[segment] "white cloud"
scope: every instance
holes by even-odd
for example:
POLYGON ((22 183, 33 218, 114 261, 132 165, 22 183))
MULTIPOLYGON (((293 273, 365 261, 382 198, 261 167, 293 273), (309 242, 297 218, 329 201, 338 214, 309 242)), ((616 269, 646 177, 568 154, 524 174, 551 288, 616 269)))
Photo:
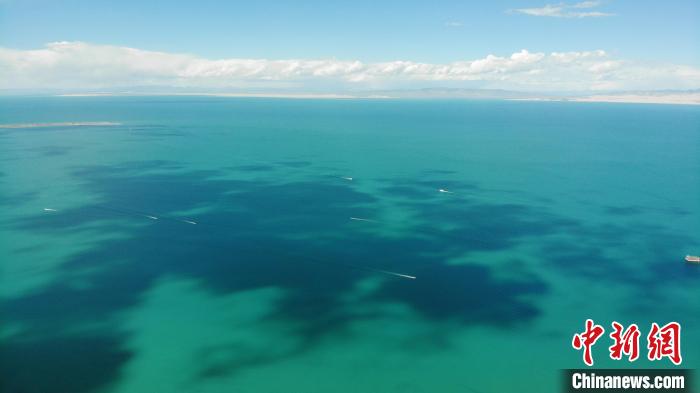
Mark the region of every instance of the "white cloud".
POLYGON ((443 24, 447 27, 462 27, 463 25, 463 23, 459 21, 448 21, 443 24))
POLYGON ((602 3, 599 1, 582 1, 571 6, 574 8, 593 8, 598 6, 602 3))
POLYGON ((589 9, 597 7, 602 4, 598 1, 583 1, 575 4, 560 3, 556 4, 548 4, 542 7, 534 8, 524 8, 511 10, 511 11, 527 15, 534 16, 548 17, 571 18, 600 17, 613 16, 614 14, 597 11, 580 11, 583 9, 589 9))
POLYGON ((299 59, 274 60, 266 59, 229 59, 211 60, 192 55, 157 52, 124 47, 91 44, 80 42, 55 42, 35 50, 0 49, 0 89, 46 88, 81 89, 117 88, 139 86, 159 86, 200 88, 283 87, 295 86, 298 90, 318 83, 330 89, 388 87, 393 88, 423 86, 437 83, 452 86, 467 86, 476 83, 481 87, 541 91, 557 91, 615 89, 681 89, 700 88, 700 68, 668 64, 645 64, 613 58, 602 50, 588 51, 543 53, 524 50, 505 56, 489 55, 481 59, 465 60, 442 64, 425 63, 401 60, 385 62, 367 63, 356 60, 318 59, 311 60, 299 59))

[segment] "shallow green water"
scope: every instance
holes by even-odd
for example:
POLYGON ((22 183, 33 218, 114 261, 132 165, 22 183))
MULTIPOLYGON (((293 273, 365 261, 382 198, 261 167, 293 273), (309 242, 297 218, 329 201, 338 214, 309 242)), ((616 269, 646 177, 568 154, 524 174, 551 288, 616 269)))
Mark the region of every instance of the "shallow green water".
MULTIPOLYGON (((639 324, 645 336, 650 322, 681 322, 684 368, 700 366, 700 267, 683 264, 683 255, 700 252, 700 108, 682 106, 484 101, 296 100, 208 98, 65 98, 0 98, 0 123, 110 121, 122 123, 112 127, 61 127, 0 130, 0 323, 0 391, 22 392, 558 392, 560 368, 582 368, 581 354, 570 347, 571 338, 590 317, 610 330, 610 321, 639 324)), ((593 347, 597 367, 671 367, 670 361, 629 363, 607 359, 608 339, 593 347)))

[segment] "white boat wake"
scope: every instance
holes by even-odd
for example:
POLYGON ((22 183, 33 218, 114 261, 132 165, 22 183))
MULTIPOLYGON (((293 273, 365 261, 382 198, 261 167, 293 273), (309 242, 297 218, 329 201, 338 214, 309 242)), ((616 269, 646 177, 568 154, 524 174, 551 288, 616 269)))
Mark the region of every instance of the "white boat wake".
POLYGON ((367 268, 373 271, 386 274, 391 275, 398 277, 415 280, 418 277, 400 273, 382 270, 377 269, 367 268))
POLYGON ((376 222, 378 221, 370 219, 355 217, 350 217, 350 220, 358 221, 371 222, 376 222))

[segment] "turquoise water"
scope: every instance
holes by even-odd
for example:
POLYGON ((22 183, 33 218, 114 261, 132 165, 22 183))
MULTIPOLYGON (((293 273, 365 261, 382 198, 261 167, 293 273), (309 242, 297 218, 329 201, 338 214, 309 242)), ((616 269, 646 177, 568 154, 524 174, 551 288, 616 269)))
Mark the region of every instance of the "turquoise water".
MULTIPOLYGON (((0 384, 2 392, 477 392, 557 392, 561 368, 583 368, 581 353, 571 349, 571 338, 590 317, 610 331, 611 321, 639 324, 644 338, 651 322, 681 322, 684 369, 700 367, 700 267, 683 263, 683 256, 700 252, 700 107, 554 102, 235 99, 231 98, 113 97, 11 98, 0 98, 0 123, 113 121, 122 125, 106 127, 56 127, 0 130, 0 384)), ((671 367, 669 360, 628 362, 607 360, 608 339, 601 339, 593 351, 597 367, 671 367)))

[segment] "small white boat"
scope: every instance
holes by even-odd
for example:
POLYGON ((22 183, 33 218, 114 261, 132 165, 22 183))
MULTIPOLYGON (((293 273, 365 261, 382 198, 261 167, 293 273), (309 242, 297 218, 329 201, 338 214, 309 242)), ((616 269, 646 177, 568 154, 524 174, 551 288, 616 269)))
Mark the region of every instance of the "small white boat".
POLYGON ((686 255, 685 260, 686 262, 693 263, 700 263, 700 256, 686 255))

